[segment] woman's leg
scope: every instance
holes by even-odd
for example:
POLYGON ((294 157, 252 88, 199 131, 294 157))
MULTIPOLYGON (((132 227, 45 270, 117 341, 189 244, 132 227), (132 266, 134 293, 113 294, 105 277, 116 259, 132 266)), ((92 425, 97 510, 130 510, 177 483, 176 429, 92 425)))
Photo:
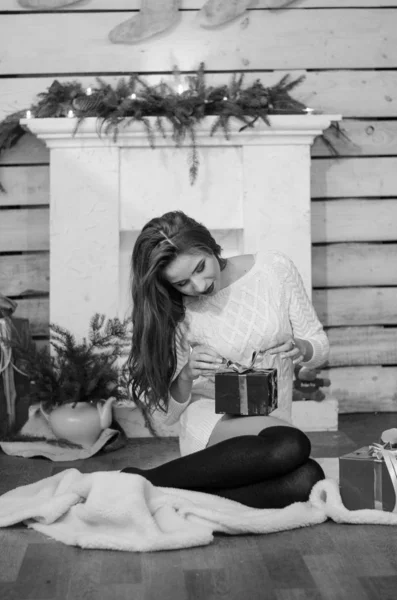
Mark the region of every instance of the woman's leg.
POLYGON ((319 464, 312 459, 308 459, 305 463, 293 471, 284 475, 273 479, 238 487, 210 491, 212 494, 233 500, 254 508, 283 508, 295 502, 304 502, 308 500, 311 490, 315 483, 325 478, 324 472, 319 464))
POLYGON ((157 486, 170 487, 208 492, 231 498, 236 493, 239 501, 250 506, 255 506, 259 503, 262 508, 279 503, 296 501, 309 493, 308 484, 314 480, 306 474, 308 470, 313 471, 312 462, 318 467, 317 480, 323 477, 322 469, 312 461, 303 469, 309 458, 311 446, 308 437, 300 430, 290 427, 279 426, 266 428, 257 435, 244 435, 228 439, 199 451, 174 460, 149 470, 142 470, 134 468, 125 468, 125 472, 140 474, 157 486), (293 476, 292 481, 282 478, 289 475, 293 476), (296 496, 290 495, 295 484, 296 496), (301 480, 302 486, 296 485, 301 480), (285 498, 283 501, 283 489, 285 498))
MULTIPOLYGON (((282 508, 296 502, 306 501, 314 484, 325 477, 324 473, 319 464, 310 458, 296 469, 278 477, 238 487, 234 486, 224 489, 214 490, 210 492, 216 495, 240 502, 254 508, 282 508)), ((207 447, 228 439, 248 434, 266 436, 265 429, 279 427, 294 427, 290 423, 271 416, 243 417, 235 417, 225 414, 215 427, 210 437, 207 447)))
POLYGON ((295 427, 286 421, 270 416, 255 416, 243 417, 228 415, 223 415, 223 417, 218 421, 213 430, 209 439, 207 446, 213 445, 230 438, 232 438, 244 435, 257 435, 266 428, 278 426, 291 427, 295 427))

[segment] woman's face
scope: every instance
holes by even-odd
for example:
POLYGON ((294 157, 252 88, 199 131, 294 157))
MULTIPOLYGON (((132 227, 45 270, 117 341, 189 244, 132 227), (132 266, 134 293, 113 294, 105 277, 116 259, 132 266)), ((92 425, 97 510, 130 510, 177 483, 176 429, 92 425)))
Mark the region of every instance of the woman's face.
POLYGON ((220 288, 220 267, 217 258, 213 255, 209 255, 202 252, 196 253, 182 253, 167 266, 164 270, 164 276, 169 283, 183 294, 189 296, 214 295, 220 288))

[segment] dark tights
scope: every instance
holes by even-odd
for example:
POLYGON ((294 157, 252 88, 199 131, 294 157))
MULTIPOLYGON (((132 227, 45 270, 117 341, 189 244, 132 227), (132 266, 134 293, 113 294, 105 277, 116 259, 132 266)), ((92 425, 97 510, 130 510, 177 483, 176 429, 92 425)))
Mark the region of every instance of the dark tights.
POLYGON ((122 470, 128 473, 140 474, 156 486, 177 488, 205 492, 233 500, 254 508, 281 508, 298 501, 306 501, 314 484, 325 477, 320 465, 310 458, 311 444, 307 436, 299 430, 291 427, 276 426, 264 429, 257 435, 246 435, 228 439, 197 452, 176 459, 151 469, 145 470, 129 467, 122 470))

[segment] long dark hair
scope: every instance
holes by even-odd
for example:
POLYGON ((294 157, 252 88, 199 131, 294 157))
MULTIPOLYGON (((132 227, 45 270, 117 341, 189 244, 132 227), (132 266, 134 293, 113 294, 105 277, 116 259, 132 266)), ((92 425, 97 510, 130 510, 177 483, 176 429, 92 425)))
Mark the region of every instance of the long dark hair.
POLYGON ((132 282, 132 345, 128 361, 131 389, 134 401, 143 412, 147 421, 148 415, 157 409, 167 411, 169 388, 177 367, 176 344, 176 328, 185 316, 185 310, 182 293, 175 289, 165 278, 163 274, 164 269, 181 253, 203 252, 216 257, 222 270, 226 265, 226 260, 221 257, 221 248, 216 242, 207 228, 180 211, 173 211, 151 220, 144 226, 135 243, 132 256, 131 270, 132 282))

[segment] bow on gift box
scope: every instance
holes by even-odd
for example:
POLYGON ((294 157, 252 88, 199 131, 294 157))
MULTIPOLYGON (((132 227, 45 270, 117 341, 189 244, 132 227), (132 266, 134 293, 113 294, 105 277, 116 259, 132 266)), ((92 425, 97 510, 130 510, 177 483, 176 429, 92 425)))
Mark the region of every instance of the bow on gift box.
POLYGON ((229 360, 226 361, 225 368, 227 370, 233 370, 239 374, 243 374, 253 370, 255 365, 256 361, 260 355, 265 354, 262 352, 254 351, 252 355, 251 361, 250 365, 247 366, 240 363, 229 360))
POLYGON ((9 425, 13 426, 15 422, 15 413, 16 391, 13 371, 15 370, 23 374, 12 362, 12 351, 10 346, 11 336, 11 322, 10 317, 17 307, 17 303, 10 299, 0 294, 0 377, 2 377, 6 402, 9 425))
MULTIPOLYGON (((392 483, 395 495, 395 505, 392 512, 397 512, 397 449, 393 439, 392 440, 393 434, 396 430, 387 430, 381 434, 382 443, 375 443, 369 446, 369 454, 379 461, 384 461, 392 483)), ((381 468, 375 468, 374 490, 375 494, 375 507, 382 510, 383 506, 382 501, 382 473, 381 468)), ((397 438, 395 440, 397 443, 397 438)))

